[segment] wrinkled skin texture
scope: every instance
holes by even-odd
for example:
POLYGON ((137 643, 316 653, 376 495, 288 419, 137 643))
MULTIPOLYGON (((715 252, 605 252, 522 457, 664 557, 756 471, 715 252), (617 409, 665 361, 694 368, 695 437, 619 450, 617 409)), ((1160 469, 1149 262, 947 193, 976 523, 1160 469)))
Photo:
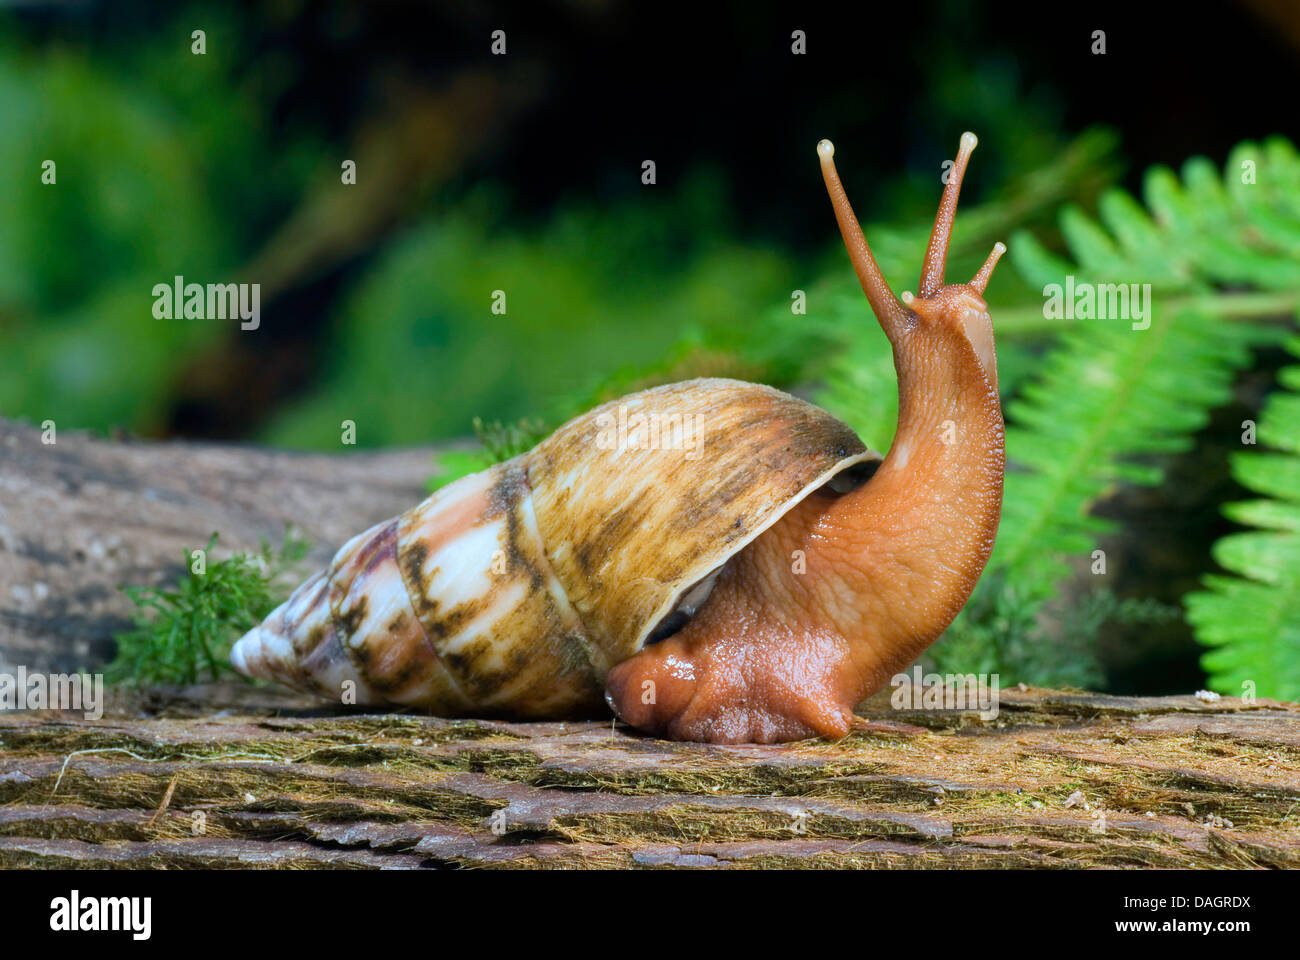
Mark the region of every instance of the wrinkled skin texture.
POLYGON ((607 677, 607 700, 620 718, 640 729, 671 738, 719 743, 776 742, 815 736, 842 737, 854 726, 853 707, 912 661, 946 629, 970 595, 992 549, 1000 513, 1005 461, 992 326, 982 294, 1002 246, 970 284, 942 285, 943 264, 962 169, 975 139, 968 134, 940 209, 918 297, 903 296, 909 309, 896 302, 881 279, 830 165, 827 180, 846 241, 872 305, 893 346, 900 396, 898 431, 888 456, 868 483, 844 495, 814 492, 752 543, 724 569, 709 600, 682 630, 616 666, 607 677), (799 572, 796 551, 803 551, 805 571, 799 572))

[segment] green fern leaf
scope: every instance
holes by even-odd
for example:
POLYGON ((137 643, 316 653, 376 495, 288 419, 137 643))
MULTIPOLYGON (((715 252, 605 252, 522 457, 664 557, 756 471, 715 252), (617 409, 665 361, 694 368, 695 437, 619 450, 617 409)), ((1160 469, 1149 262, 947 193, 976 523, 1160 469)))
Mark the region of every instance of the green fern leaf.
MULTIPOLYGON (((1260 695, 1291 700, 1300 699, 1300 365, 1284 369, 1280 381, 1291 391, 1274 395, 1264 409, 1258 431, 1259 440, 1281 452, 1242 453, 1233 457, 1233 474, 1243 486, 1272 498, 1226 505, 1223 512, 1236 522, 1260 528, 1256 531, 1229 534, 1217 541, 1213 558, 1237 577, 1214 575, 1205 577, 1206 590, 1190 594, 1185 600, 1188 618, 1196 628, 1198 641, 1212 649, 1201 658, 1214 690, 1238 695, 1248 688, 1260 695)), ((1288 344, 1290 351, 1300 358, 1299 337, 1288 344)))

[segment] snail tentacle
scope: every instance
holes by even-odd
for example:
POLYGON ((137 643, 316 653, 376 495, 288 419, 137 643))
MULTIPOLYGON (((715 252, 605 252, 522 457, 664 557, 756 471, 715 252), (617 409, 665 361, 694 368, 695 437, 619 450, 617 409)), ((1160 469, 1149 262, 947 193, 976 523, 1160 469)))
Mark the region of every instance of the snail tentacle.
POLYGON ((986 261, 971 281, 969 285, 982 295, 1000 258, 1006 251, 1006 246, 999 240, 994 246, 986 261))
POLYGON ((923 264, 918 291, 922 298, 932 297, 943 287, 947 254, 960 191, 970 156, 979 140, 971 131, 961 135, 958 155, 948 175, 923 264))
POLYGON ((905 307, 895 298, 876 262, 843 187, 833 160, 834 147, 830 140, 821 140, 817 147, 823 176, 844 243, 867 298, 880 324, 891 340, 912 324, 912 318, 905 307))

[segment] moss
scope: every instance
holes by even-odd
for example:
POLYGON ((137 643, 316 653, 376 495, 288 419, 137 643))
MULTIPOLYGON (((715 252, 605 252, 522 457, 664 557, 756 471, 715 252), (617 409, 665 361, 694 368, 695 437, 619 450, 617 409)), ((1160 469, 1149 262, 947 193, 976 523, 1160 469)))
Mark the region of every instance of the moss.
POLYGON ((258 555, 236 554, 219 562, 209 556, 219 540, 215 531, 203 549, 183 552, 184 573, 174 587, 128 586, 122 588, 135 605, 132 629, 116 634, 117 654, 103 671, 111 681, 140 684, 195 683, 205 677, 214 682, 224 675, 238 676, 228 662, 230 649, 237 638, 258 624, 289 595, 278 581, 283 571, 306 555, 309 544, 288 531, 277 549, 264 542, 258 555))

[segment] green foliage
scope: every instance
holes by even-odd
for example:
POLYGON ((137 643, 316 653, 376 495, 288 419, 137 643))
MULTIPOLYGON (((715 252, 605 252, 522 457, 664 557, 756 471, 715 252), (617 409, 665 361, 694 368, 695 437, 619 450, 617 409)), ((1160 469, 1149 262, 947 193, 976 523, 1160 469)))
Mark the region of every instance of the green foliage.
MULTIPOLYGON (((1280 380, 1289 390, 1272 395, 1258 423, 1258 439, 1276 451, 1235 454, 1232 463, 1234 477, 1244 486, 1268 498, 1224 505, 1224 513, 1236 522, 1259 529, 1225 536, 1214 547, 1215 561, 1238 576, 1207 575, 1204 590, 1185 597, 1188 619, 1195 625, 1199 641, 1213 649, 1201 658, 1213 689, 1226 694, 1241 694, 1249 683, 1258 695, 1300 701, 1300 365, 1283 369, 1280 380)), ((1300 338, 1288 343, 1290 351, 1300 357, 1300 338)))
POLYGON ((603 210, 587 205, 567 205, 547 224, 523 233, 505 233, 499 225, 501 201, 485 192, 415 228, 381 257, 342 306, 328 355, 336 358, 316 390, 271 422, 264 439, 281 445, 316 447, 336 444, 340 420, 355 419, 362 446, 425 442, 432 436, 463 435, 474 416, 507 421, 526 415, 556 421, 568 414, 563 401, 587 390, 603 371, 661 356, 690 322, 708 328, 754 312, 790 286, 789 265, 777 252, 743 247, 719 235, 717 225, 729 221, 718 180, 702 175, 683 183, 670 198, 603 210), (494 311, 494 290, 504 293, 504 313, 494 311))
POLYGON ((143 684, 188 683, 217 679, 234 672, 227 659, 234 641, 265 618, 284 598, 275 585, 282 571, 305 556, 309 545, 287 532, 281 545, 273 550, 265 541, 257 555, 238 554, 214 563, 209 557, 219 538, 215 532, 204 549, 206 572, 197 573, 189 551, 183 556, 187 571, 172 589, 135 586, 122 588, 136 606, 133 629, 116 635, 118 647, 115 659, 105 668, 110 681, 143 684))
MULTIPOLYGON (((226 361, 231 325, 219 320, 161 320, 151 315, 153 285, 181 273, 192 280, 237 280, 251 266, 268 269, 260 253, 315 188, 338 180, 326 133, 278 108, 275 93, 292 82, 292 70, 276 58, 249 58, 227 39, 247 27, 239 12, 204 8, 202 19, 210 41, 205 57, 190 54, 184 17, 42 50, 18 22, 0 38, 0 103, 9 135, 0 142, 0 166, 17 172, 0 210, 0 413, 80 427, 160 433, 206 358, 226 361), (60 162, 57 187, 40 184, 40 162, 51 156, 60 162), (246 157, 260 157, 257 177, 247 176, 246 157)), ((705 169, 688 173, 636 202, 600 206, 587 196, 560 200, 545 221, 520 230, 504 193, 479 184, 436 199, 414 226, 376 237, 375 257, 345 271, 320 349, 319 374, 268 417, 259 439, 298 447, 337 448, 339 421, 354 419, 362 447, 464 435, 474 414, 508 422, 525 414, 560 423, 584 400, 632 384, 706 374, 741 376, 793 387, 810 381, 833 346, 813 313, 790 322, 789 290, 806 288, 820 311, 819 290, 845 289, 840 251, 825 285, 789 252, 737 241, 724 175, 705 169), (504 317, 489 311, 491 291, 506 291, 509 307, 504 317), (774 302, 776 316, 754 321, 774 302)), ((1084 197, 1113 174, 1112 135, 1094 130, 1065 148, 1050 98, 1024 96, 1010 67, 980 63, 981 84, 953 67, 926 84, 938 128, 957 129, 957 118, 1001 135, 988 178, 1007 185, 1000 199, 966 221, 959 245, 1036 216, 1070 196, 1084 197)), ((872 181, 865 197, 904 228, 899 253, 910 258, 932 212, 934 178, 915 171, 872 181)), ((892 263, 895 231, 881 231, 878 247, 892 263)), ((817 190, 813 155, 808 147, 809 186, 817 190)), ((295 322, 276 306, 282 330, 295 322)))
POLYGON ((549 433, 542 421, 535 419, 524 419, 507 425, 498 420, 486 425, 477 416, 473 422, 475 433, 491 463, 506 461, 529 450, 549 433))
POLYGON ((986 575, 992 582, 974 594, 964 614, 926 657, 937 671, 945 673, 1000 673, 1031 682, 1083 689, 1097 689, 1105 678, 1095 655, 1103 627, 1109 623, 1146 624, 1167 622, 1179 616, 1179 610, 1148 598, 1119 599, 1109 589, 1097 589, 1057 611, 1058 615, 1046 628, 1041 621, 1039 604, 1021 592, 1003 569, 992 569, 986 575))
POLYGON ((25 173, 0 195, 0 297, 17 328, 8 335, 23 348, 0 351, 0 409, 82 425, 140 424, 166 385, 176 355, 189 353, 211 336, 191 324, 160 328, 150 313, 152 286, 177 272, 206 273, 221 259, 215 213, 203 196, 193 155, 175 143, 169 121, 121 87, 103 88, 94 72, 78 59, 56 54, 41 64, 16 70, 13 63, 0 61, 0 102, 8 119, 8 135, 0 139, 0 166, 25 173), (132 344, 131 389, 121 389, 123 344, 132 344), (41 184, 42 160, 57 157, 56 185, 41 184), (158 207, 172 211, 169 217, 140 217, 137 211, 158 207), (50 245, 69 251, 69 256, 49 256, 50 245), (101 156, 115 156, 124 162, 99 163, 101 156))
MULTIPOLYGON (((0 203, 0 413, 102 430, 117 425, 144 432, 157 427, 179 371, 230 332, 225 321, 173 321, 154 318, 152 288, 180 274, 202 282, 234 280, 241 248, 269 226, 258 216, 231 215, 230 210, 281 211, 280 195, 295 193, 320 145, 305 137, 282 151, 272 145, 268 118, 256 116, 254 93, 229 80, 237 72, 229 44, 215 44, 207 56, 195 57, 171 35, 134 47, 111 67, 72 48, 58 48, 35 57, 8 40, 0 41, 0 112, 5 118, 5 136, 0 139, 0 167, 10 175, 0 203), (227 157, 264 157, 258 177, 247 177, 245 164, 225 162, 227 157), (55 160, 56 183, 42 183, 44 161, 55 160)), ((223 16, 216 11, 206 25, 215 33, 223 16)))

